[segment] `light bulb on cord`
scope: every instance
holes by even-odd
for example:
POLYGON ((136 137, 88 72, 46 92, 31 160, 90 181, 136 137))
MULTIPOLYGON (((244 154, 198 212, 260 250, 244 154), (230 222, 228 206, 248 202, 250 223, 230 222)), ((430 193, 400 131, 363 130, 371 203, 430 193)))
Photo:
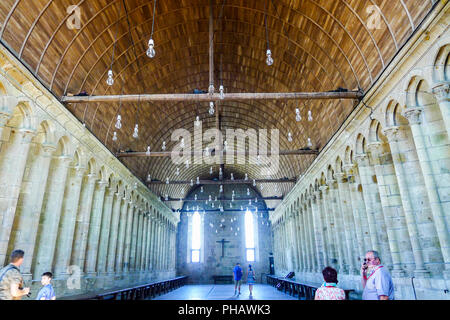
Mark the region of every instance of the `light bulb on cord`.
POLYGON ((220 99, 222 99, 223 101, 224 97, 224 89, 223 85, 220 85, 219 90, 220 95, 220 99))
POLYGON ((150 146, 147 147, 146 155, 149 156, 150 156, 150 146))
POLYGON ((266 63, 269 67, 270 66, 272 65, 274 61, 271 55, 271 50, 269 49, 267 49, 266 54, 267 56, 266 63))
POLYGON ((196 179, 196 184, 200 184, 200 181, 198 176, 196 179))
POLYGON ((202 185, 200 192, 203 193, 204 191, 204 189, 202 185))
POLYGON ((200 126, 200 117, 198 116, 196 116, 195 126, 198 127, 200 126))
POLYGON ((166 194, 165 197, 165 201, 168 201, 168 194, 166 194))
POLYGON ((248 180, 248 174, 246 172, 245 176, 245 180, 248 180))
POLYGON ((231 180, 234 180, 234 176, 232 172, 231 175, 231 180))
POLYGON ((308 112, 308 121, 311 121, 309 122, 313 121, 312 112, 310 109, 308 112))
POLYGON ((178 166, 176 169, 176 175, 178 176, 180 173, 178 166))
POLYGON ((194 185, 193 180, 191 178, 190 185, 193 186, 194 185))
POLYGON ((300 112, 299 108, 296 108, 296 121, 299 122, 302 120, 300 113, 300 112))
POLYGON ((166 184, 170 184, 168 183, 170 182, 168 176, 166 179, 166 184))
POLYGON ((114 71, 110 70, 108 72, 108 77, 106 83, 107 81, 107 85, 112 86, 114 83, 113 72, 114 71))
POLYGON ((133 138, 137 139, 138 137, 138 124, 136 124, 134 130, 133 134, 133 138))
POLYGON ((253 182, 253 186, 256 187, 256 180, 254 178, 253 182))
POLYGON ((210 171, 209 172, 211 176, 213 173, 213 169, 214 168, 210 167, 210 171))
POLYGON ((210 106, 209 113, 211 116, 214 115, 215 110, 214 109, 214 103, 212 102, 210 102, 210 106))
POLYGON ((163 141, 162 148, 163 151, 167 150, 166 149, 166 143, 167 142, 163 141))
POLYGON ((294 141, 293 140, 291 132, 289 132, 288 135, 288 141, 290 142, 294 141))
POLYGON ((118 133, 114 132, 113 133, 112 141, 117 141, 117 134, 118 133))
POLYGON ((154 47, 154 40, 151 38, 150 37, 148 44, 147 56, 151 58, 154 58, 156 54, 154 47))
POLYGON ((307 145, 310 149, 312 147, 312 143, 310 138, 308 138, 307 141, 307 145))
POLYGON ((117 129, 121 129, 122 126, 121 121, 121 117, 119 114, 117 117, 117 122, 116 120, 115 126, 117 129))
POLYGON ((248 187, 247 189, 247 196, 251 195, 250 194, 250 191, 248 187))
POLYGON ((147 177, 147 182, 151 182, 151 176, 149 173, 147 177))

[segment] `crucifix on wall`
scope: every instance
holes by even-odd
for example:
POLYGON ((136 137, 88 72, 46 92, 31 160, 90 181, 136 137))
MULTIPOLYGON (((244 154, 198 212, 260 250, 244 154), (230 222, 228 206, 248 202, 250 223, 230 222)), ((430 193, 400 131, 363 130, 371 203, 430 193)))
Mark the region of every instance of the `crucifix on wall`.
POLYGON ((221 243, 222 245, 222 256, 221 256, 223 259, 224 255, 224 247, 225 243, 231 242, 229 241, 225 241, 227 240, 223 239, 220 241, 216 241, 217 243, 221 243))

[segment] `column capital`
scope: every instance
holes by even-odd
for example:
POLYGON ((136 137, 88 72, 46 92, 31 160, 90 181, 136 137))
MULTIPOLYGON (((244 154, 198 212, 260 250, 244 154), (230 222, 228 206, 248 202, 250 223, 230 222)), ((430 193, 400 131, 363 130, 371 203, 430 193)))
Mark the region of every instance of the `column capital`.
POLYGON ((96 174, 89 173, 88 175, 87 173, 88 183, 90 184, 94 184, 96 182, 97 176, 96 174))
POLYGON ((20 128, 17 132, 21 135, 22 141, 26 143, 31 143, 31 141, 36 134, 36 131, 31 129, 24 128, 20 128))
POLYGON ((355 168, 356 167, 354 163, 350 163, 348 164, 344 164, 342 167, 344 171, 344 173, 348 176, 352 175, 355 168))
POLYGON ((408 108, 402 112, 402 115, 409 121, 410 125, 412 125, 421 124, 421 120, 420 116, 423 110, 423 108, 421 107, 411 107, 413 108, 408 108))
POLYGON ((55 152, 57 148, 56 145, 52 144, 48 144, 44 143, 42 145, 41 143, 41 148, 44 153, 45 156, 50 156, 55 152))
POLYGON ((359 153, 361 154, 356 154, 354 157, 355 161, 357 162, 358 166, 366 166, 370 163, 368 163, 368 158, 369 160, 367 153, 359 153))
POLYGON ((78 166, 73 167, 73 168, 75 171, 75 175, 80 178, 82 178, 84 175, 86 168, 82 166, 76 165, 78 166))
POLYGON ((107 181, 99 180, 96 182, 100 188, 107 188, 105 187, 109 184, 108 183, 107 181))
POLYGON ((322 192, 323 192, 329 189, 328 185, 321 185, 323 186, 319 186, 319 190, 322 192))
POLYGON ((382 151, 382 146, 383 144, 379 141, 375 141, 368 143, 368 145, 367 146, 370 152, 371 152, 373 156, 379 156, 381 155, 383 150, 382 151))
POLYGON ((73 160, 73 158, 67 155, 62 155, 60 156, 55 156, 52 158, 59 161, 63 164, 69 166, 70 162, 74 161, 73 160))
POLYGON ((442 82, 435 84, 435 85, 432 90, 433 93, 436 97, 439 102, 444 101, 449 101, 450 99, 450 82, 442 82))
POLYGON ((382 129, 383 136, 384 135, 385 135, 389 142, 397 142, 399 138, 399 126, 393 126, 382 129))
POLYGON ((338 182, 334 179, 330 179, 328 180, 327 181, 327 186, 331 189, 333 188, 334 184, 334 183, 338 182))
POLYGON ((346 182, 346 177, 345 173, 341 172, 337 172, 336 174, 335 172, 335 176, 338 183, 342 183, 346 182))

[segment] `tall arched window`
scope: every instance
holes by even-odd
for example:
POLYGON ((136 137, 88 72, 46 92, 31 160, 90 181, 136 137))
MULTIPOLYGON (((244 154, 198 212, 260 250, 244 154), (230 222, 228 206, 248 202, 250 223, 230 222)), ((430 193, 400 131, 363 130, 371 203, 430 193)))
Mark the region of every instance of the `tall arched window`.
POLYGON ((192 233, 191 254, 191 260, 193 263, 198 262, 196 263, 200 262, 200 258, 201 240, 200 235, 201 237, 201 218, 199 213, 195 212, 192 217, 192 233))
POLYGON ((253 215, 248 209, 245 214, 245 233, 246 253, 246 257, 248 262, 252 262, 255 261, 255 249, 254 232, 254 228, 253 215))

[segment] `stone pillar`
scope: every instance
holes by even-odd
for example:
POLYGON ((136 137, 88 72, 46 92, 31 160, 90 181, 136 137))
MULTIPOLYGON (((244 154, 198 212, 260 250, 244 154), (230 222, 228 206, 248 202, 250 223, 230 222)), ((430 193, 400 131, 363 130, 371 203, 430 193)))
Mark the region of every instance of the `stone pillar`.
POLYGON ((385 214, 389 242, 393 265, 392 275, 399 277, 406 275, 402 269, 402 264, 410 264, 415 262, 412 259, 413 256, 410 241, 403 210, 394 168, 389 154, 383 154, 382 146, 381 142, 373 142, 368 144, 371 158, 373 162, 375 171, 377 178, 380 197, 382 207, 385 214))
POLYGON ((66 156, 54 157, 51 164, 50 173, 48 178, 47 189, 44 200, 43 210, 41 216, 37 244, 36 256, 34 258, 34 264, 33 279, 40 279, 42 273, 52 270, 57 236, 64 196, 66 181, 68 174, 69 165, 73 158, 66 156))
POLYGON ((348 198, 349 191, 348 187, 347 180, 344 173, 335 173, 335 177, 337 178, 338 192, 338 197, 340 205, 341 216, 343 224, 345 238, 346 258, 348 269, 347 268, 348 274, 355 274, 360 269, 356 269, 354 262, 355 261, 354 256, 353 248, 354 240, 352 236, 352 223, 351 225, 352 217, 351 219, 352 212, 351 205, 348 198))
POLYGON ((113 201, 115 197, 116 186, 112 182, 110 186, 106 191, 101 221, 99 243, 98 243, 97 266, 97 271, 99 275, 106 275, 106 262, 108 254, 108 245, 110 233, 111 225, 111 218, 113 214, 113 201))
POLYGON ((294 213, 294 223, 296 246, 296 252, 298 260, 298 272, 301 272, 304 268, 304 263, 302 254, 301 243, 301 236, 300 225, 299 208, 295 206, 294 213))
POLYGON ((66 184, 66 190, 62 208, 61 223, 60 221, 55 257, 55 277, 64 279, 68 277, 68 270, 74 235, 75 223, 80 197, 81 187, 85 168, 76 166, 70 169, 67 183, 66 184))
POLYGON ((118 232, 121 225, 122 221, 118 220, 120 219, 121 206, 122 198, 120 192, 114 193, 114 197, 111 222, 111 227, 109 240, 107 258, 107 272, 109 277, 114 277, 114 266, 116 259, 118 255, 118 232))
POLYGON ((152 271, 153 271, 155 264, 154 258, 154 254, 155 234, 155 224, 153 212, 150 216, 150 238, 149 255, 150 259, 149 270, 152 271))
POLYGON ((313 219, 313 214, 311 206, 312 206, 312 196, 310 195, 307 202, 307 209, 308 213, 307 217, 308 223, 308 230, 310 239, 309 243, 310 247, 310 251, 312 262, 312 268, 311 272, 321 272, 320 267, 318 262, 318 258, 316 252, 316 245, 314 228, 313 219))
POLYGON ((8 142, 3 142, 0 146, 0 267, 10 262, 6 257, 10 235, 12 229, 18 200, 26 163, 31 141, 35 132, 25 129, 11 129, 11 134, 8 142))
POLYGON ((390 242, 395 243, 395 238, 393 234, 386 232, 387 228, 385 220, 385 214, 382 209, 380 197, 377 184, 375 172, 369 161, 367 154, 359 154, 355 156, 358 165, 364 198, 366 202, 366 211, 369 218, 369 228, 372 223, 375 228, 377 241, 374 250, 379 250, 385 266, 392 270, 393 264, 389 244, 390 242), (389 240, 389 234, 391 237, 389 240))
MULTIPOLYGON (((448 227, 446 223, 445 214, 443 210, 438 192, 438 186, 436 183, 435 176, 439 176, 439 173, 435 174, 429 157, 428 150, 424 140, 421 125, 421 119, 420 117, 423 110, 420 106, 417 108, 408 108, 403 112, 404 117, 408 119, 412 133, 423 177, 426 187, 427 193, 431 208, 434 220, 434 224, 436 229, 440 244, 441 251, 445 266, 445 274, 446 279, 450 279, 450 237, 448 227)), ((441 105, 448 105, 448 100, 441 105)), ((448 87, 447 89, 447 97, 448 95, 448 87)), ((446 126, 448 123, 448 118, 447 120, 446 126)))
POLYGON ((145 239, 144 261, 143 269, 146 271, 150 270, 149 269, 149 253, 150 233, 150 214, 148 213, 146 213, 145 226, 146 224, 146 232, 144 233, 145 239))
POLYGON ((336 180, 328 180, 329 194, 329 206, 331 209, 333 220, 333 228, 334 240, 335 240, 338 259, 339 271, 341 273, 346 273, 348 270, 347 265, 348 265, 346 256, 345 254, 346 250, 344 230, 340 209, 340 204, 338 199, 338 195, 337 184, 336 180))
POLYGON ((90 215, 92 207, 95 184, 97 178, 95 174, 89 174, 84 178, 80 198, 80 203, 76 219, 75 232, 71 260, 71 264, 79 267, 82 274, 83 274, 85 264, 86 250, 90 219, 90 215))
POLYGON ((304 208, 304 203, 301 203, 302 210, 301 210, 300 214, 301 240, 302 254, 304 263, 303 272, 310 272, 312 268, 311 267, 310 259, 309 254, 309 248, 308 243, 307 232, 306 227, 307 229, 306 216, 306 211, 304 208))
POLYGON ((31 267, 33 259, 38 228, 39 224, 39 220, 43 203, 52 155, 56 149, 57 146, 36 144, 33 154, 29 157, 28 170, 28 175, 24 177, 16 211, 16 221, 13 223, 17 230, 11 234, 12 245, 9 249, 9 252, 17 248, 23 249, 25 253, 24 261, 21 267, 21 271, 25 280, 32 280, 31 267))
POLYGON ((327 253, 326 246, 324 231, 322 224, 323 219, 322 218, 320 207, 321 197, 321 191, 315 191, 312 200, 312 210, 313 220, 315 235, 316 247, 318 262, 319 273, 324 269, 324 267, 328 265, 328 257, 327 253))
POLYGON ((444 123, 446 128, 448 137, 450 138, 450 86, 450 82, 440 82, 442 83, 437 83, 432 90, 438 102, 442 117, 444 123))
POLYGON ((321 192, 322 198, 321 205, 321 209, 323 213, 322 218, 323 216, 323 225, 326 233, 327 239, 326 243, 327 243, 326 249, 328 254, 328 265, 332 265, 334 264, 333 260, 338 261, 336 250, 336 242, 333 236, 332 231, 332 223, 333 225, 331 211, 329 208, 330 204, 329 202, 328 191, 329 187, 325 185, 326 186, 320 186, 319 189, 321 192))
POLYGON ((124 261, 124 272, 129 273, 130 269, 131 269, 130 260, 131 249, 132 235, 132 227, 134 219, 135 209, 134 203, 131 200, 129 203, 127 221, 126 235, 125 240, 124 261))
POLYGON ((391 150, 397 180, 402 203, 404 211, 414 257, 415 267, 414 274, 419 277, 427 277, 429 274, 424 265, 423 252, 419 239, 420 236, 418 230, 414 209, 411 202, 411 197, 406 179, 406 173, 403 167, 404 157, 400 152, 398 145, 399 137, 399 127, 391 127, 383 129, 383 133, 386 137, 388 139, 391 150))
POLYGON ((141 257, 142 247, 143 224, 143 215, 144 215, 141 209, 140 208, 139 213, 137 231, 136 249, 135 264, 135 270, 138 271, 140 270, 141 257))
POLYGON ((138 237, 138 229, 140 214, 139 208, 135 207, 133 218, 132 231, 131 243, 130 254, 130 270, 132 271, 136 271, 137 243, 138 237))
POLYGON ((127 222, 129 202, 128 202, 126 197, 124 197, 122 203, 120 214, 119 231, 117 245, 117 252, 115 265, 115 269, 116 273, 124 271, 124 260, 125 242, 127 226, 127 222))
POLYGON ((146 259, 147 239, 147 213, 144 213, 143 216, 143 226, 142 243, 141 258, 140 269, 141 271, 145 271, 146 259))
POLYGON ((14 96, 0 96, 0 148, 1 148, 3 141, 3 132, 6 125, 8 121, 9 121, 13 114, 13 110, 18 104, 18 98, 14 96))
POLYGON ((97 182, 97 186, 94 195, 90 221, 89 228, 87 247, 86 252, 86 272, 89 276, 93 277, 97 275, 96 268, 99 240, 101 223, 103 208, 105 201, 105 190, 108 183, 101 180, 97 182))

